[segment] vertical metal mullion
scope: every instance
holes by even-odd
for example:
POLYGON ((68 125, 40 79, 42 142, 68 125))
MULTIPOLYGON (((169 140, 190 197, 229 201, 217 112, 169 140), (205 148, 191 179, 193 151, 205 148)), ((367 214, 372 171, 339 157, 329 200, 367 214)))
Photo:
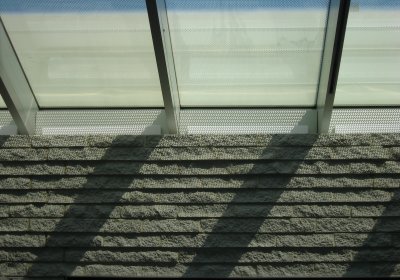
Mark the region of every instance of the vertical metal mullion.
POLYGON ((17 127, 20 134, 26 134, 30 135, 35 134, 36 128, 36 114, 39 109, 26 76, 11 42, 1 18, 0 19, 0 93, 17 127))
POLYGON ((345 35, 347 22, 351 0, 331 0, 330 3, 325 39, 318 90, 317 99, 318 121, 318 133, 328 133, 333 107, 340 66, 345 35))
POLYGON ((146 0, 147 9, 151 31, 156 60, 164 103, 167 121, 168 133, 173 134, 179 133, 179 112, 180 108, 174 61, 171 40, 169 30, 166 6, 165 0, 146 0))

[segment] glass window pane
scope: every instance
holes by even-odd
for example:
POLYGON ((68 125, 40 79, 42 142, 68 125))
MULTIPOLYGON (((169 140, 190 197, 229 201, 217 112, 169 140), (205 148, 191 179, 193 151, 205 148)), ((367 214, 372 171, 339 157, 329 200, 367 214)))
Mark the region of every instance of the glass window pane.
POLYGON ((396 0, 353 0, 349 15, 339 76, 335 101, 335 106, 369 106, 400 105, 400 1, 396 0))
POLYGON ((40 106, 47 107, 162 107, 163 104, 146 8, 144 0, 65 0, 61 1, 47 0, 1 0, 0 5, 2 19, 40 106))
POLYGON ((171 34, 181 105, 190 106, 315 106, 316 96, 329 0, 288 1, 278 0, 262 1, 258 0, 167 0, 169 26, 171 34))
POLYGON ((0 96, 0 109, 6 109, 7 107, 5 103, 4 102, 3 98, 0 96))

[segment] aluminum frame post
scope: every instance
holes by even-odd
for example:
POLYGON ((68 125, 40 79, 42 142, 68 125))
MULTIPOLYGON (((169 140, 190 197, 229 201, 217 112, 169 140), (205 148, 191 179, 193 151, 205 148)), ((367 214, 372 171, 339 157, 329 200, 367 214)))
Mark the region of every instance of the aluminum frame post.
POLYGON ((35 134, 36 128, 36 114, 39 109, 26 76, 14 49, 1 18, 0 19, 0 93, 18 129, 19 134, 24 134, 31 135, 35 134))
POLYGON ((333 107, 340 66, 348 16, 351 2, 351 0, 331 0, 330 3, 323 53, 321 69, 317 97, 318 123, 318 133, 328 133, 333 107))
POLYGON ((168 133, 173 134, 179 134, 179 114, 180 108, 178 91, 175 68, 171 41, 165 0, 146 0, 146 3, 150 26, 157 65, 163 98, 167 122, 168 133))

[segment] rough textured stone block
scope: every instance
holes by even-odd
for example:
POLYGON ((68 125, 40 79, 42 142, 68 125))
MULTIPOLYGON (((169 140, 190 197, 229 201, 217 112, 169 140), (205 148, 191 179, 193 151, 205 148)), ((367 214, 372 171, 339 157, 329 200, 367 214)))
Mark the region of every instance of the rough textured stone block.
MULTIPOLYGON (((55 247, 78 248, 90 248, 94 247, 95 248, 103 246, 103 237, 95 233, 74 234, 70 233, 59 233, 53 232, 48 234, 45 245, 48 247, 55 247)), ((112 247, 120 247, 118 246, 109 246, 112 247)))
POLYGON ((27 250, 26 248, 22 250, 20 249, 9 249, 5 250, 0 248, 0 262, 31 262, 36 261, 40 262, 63 261, 63 257, 64 253, 62 249, 47 248, 35 249, 27 250))
POLYGON ((396 262, 400 261, 400 253, 398 249, 381 248, 378 250, 375 248, 363 248, 353 252, 353 260, 359 262, 396 262))
POLYGON ((11 162, 13 163, 0 163, 0 175, 23 175, 21 176, 30 175, 48 175, 57 174, 61 175, 65 174, 65 168, 62 164, 52 163, 26 163, 20 164, 22 163, 11 162))
MULTIPOLYGON (((50 148, 48 151, 48 160, 51 161, 69 161, 84 160, 88 160, 84 149, 79 147, 77 148, 50 148)), ((97 159, 100 160, 101 158, 97 159)))
POLYGON ((371 233, 373 232, 367 234, 363 233, 336 233, 334 234, 336 246, 341 247, 387 247, 392 245, 392 236, 387 233, 371 233))
POLYGON ((352 255, 353 251, 341 249, 337 250, 332 248, 326 249, 289 249, 291 250, 283 249, 280 250, 276 249, 231 249, 229 248, 222 251, 217 249, 199 250, 192 252, 187 252, 180 255, 179 262, 184 263, 189 265, 193 263, 238 263, 242 264, 265 263, 298 263, 341 262, 348 262, 352 260, 352 255))
POLYGON ((35 218, 56 217, 63 217, 65 212, 65 206, 63 205, 52 205, 44 204, 36 205, 31 204, 27 205, 14 205, 10 206, 10 217, 26 217, 35 218))
POLYGON ((9 178, 0 178, 0 189, 3 193, 3 190, 12 189, 22 190, 25 189, 29 189, 31 184, 31 180, 29 178, 19 177, 11 177, 9 178))
POLYGON ((150 235, 124 235, 110 236, 108 235, 103 237, 103 246, 108 247, 152 247, 159 248, 157 247, 166 248, 219 248, 232 247, 237 248, 258 247, 267 248, 275 246, 275 235, 265 234, 234 234, 226 233, 222 234, 214 233, 208 234, 190 234, 156 235, 158 236, 150 235))
POLYGON ((294 218, 290 219, 290 221, 291 226, 290 229, 291 232, 315 232, 316 230, 316 219, 310 218, 294 218))
POLYGON ((144 145, 145 141, 145 136, 134 136, 126 135, 128 136, 123 135, 119 136, 105 135, 96 135, 94 136, 88 136, 88 142, 89 146, 98 147, 123 146, 121 147, 140 147, 144 145))
POLYGON ((371 277, 372 275, 370 268, 370 264, 364 263, 320 263, 314 265, 314 270, 315 272, 314 276, 325 277, 371 277))
POLYGON ((260 264, 256 266, 257 273, 256 277, 264 277, 262 276, 269 277, 308 277, 319 276, 316 272, 313 264, 303 264, 291 263, 287 264, 281 263, 283 264, 272 264, 268 265, 260 264))
POLYGON ((42 161, 47 160, 47 150, 45 149, 24 149, 21 148, 17 149, 0 149, 0 161, 42 161))
POLYGON ((72 274, 75 276, 102 277, 157 277, 181 277, 185 271, 185 267, 180 265, 170 266, 164 266, 155 264, 153 265, 129 265, 112 264, 108 265, 102 264, 90 264, 86 265, 80 265, 79 267, 75 267, 72 274))
MULTIPOLYGON (((352 216, 355 217, 378 217, 376 218, 383 217, 400 217, 400 205, 395 204, 392 204, 388 205, 373 205, 353 206, 352 209, 352 216)), ((398 200, 398 198, 396 197, 389 201, 393 202, 398 200)), ((379 201, 378 199, 377 202, 379 201)))
POLYGON ((115 210, 121 218, 176 218, 178 215, 178 211, 174 205, 145 205, 141 206, 117 206, 115 210))
POLYGON ((321 218, 316 220, 316 232, 368 232, 373 231, 377 221, 376 219, 362 218, 321 218))
POLYGON ((31 136, 31 139, 32 147, 44 148, 57 147, 80 147, 87 146, 87 143, 86 136, 80 136, 76 135, 72 136, 66 135, 56 135, 52 136, 31 136))
POLYGON ((37 247, 43 247, 45 244, 46 239, 45 235, 41 235, 17 233, 2 233, 4 234, 0 234, 0 247, 8 248, 37 247))
POLYGON ((145 220, 123 219, 75 219, 65 218, 63 219, 31 219, 30 224, 30 231, 37 232, 86 232, 90 233, 105 232, 115 233, 120 232, 154 233, 159 232, 200 232, 199 221, 183 220, 145 220))
POLYGON ((399 176, 397 176, 393 178, 382 177, 374 178, 372 186, 375 188, 399 188, 400 186, 400 178, 396 178, 399 176))
POLYGON ((29 225, 29 221, 28 219, 10 218, 0 218, 0 231, 3 232, 15 232, 28 231, 29 225))
POLYGON ((228 202, 227 204, 203 205, 192 205, 175 207, 178 217, 185 217, 214 218, 218 218, 235 217, 239 218, 250 217, 255 217, 259 218, 264 217, 292 217, 293 215, 292 206, 282 206, 270 204, 259 205, 247 204, 234 204, 228 202))
POLYGON ((1 205, 0 206, 0 218, 4 218, 9 217, 9 206, 1 205))
MULTIPOLYGON (((351 212, 350 206, 346 205, 296 205, 294 206, 293 207, 293 216, 302 217, 349 217, 351 212)), ((348 201, 351 201, 351 198, 348 198, 348 201)), ((336 201, 337 200, 332 200, 332 202, 336 201)))
POLYGON ((141 251, 125 250, 121 248, 122 250, 115 249, 113 250, 80 250, 76 249, 72 250, 67 250, 65 254, 65 260, 69 262, 102 263, 168 263, 176 263, 178 260, 178 253, 169 251, 141 251))
POLYGON ((203 219, 200 221, 202 230, 204 232, 223 233, 221 232, 231 233, 229 232, 248 233, 265 233, 286 232, 291 231, 292 222, 288 219, 267 219, 255 218, 237 219, 228 218, 224 219, 203 219))
POLYGON ((114 205, 106 205, 102 204, 98 205, 87 205, 71 204, 66 207, 65 216, 69 218, 84 218, 82 219, 92 218, 96 219, 101 218, 119 218, 121 217, 119 208, 114 205))
POLYGON ((335 246, 334 235, 330 234, 306 234, 308 235, 300 234, 294 235, 278 235, 276 238, 276 246, 279 247, 331 247, 335 246))
POLYGON ((371 275, 375 277, 399 277, 400 275, 400 266, 395 262, 389 262, 391 263, 385 262, 377 262, 375 263, 371 263, 370 268, 371 275))
POLYGON ((45 191, 20 191, 14 190, 10 191, 8 190, 6 191, 2 191, 0 194, 0 203, 46 203, 48 200, 48 193, 45 191))
POLYGON ((12 136, 1 135, 0 138, 0 148, 17 148, 22 147, 27 148, 31 146, 31 140, 29 136, 18 135, 12 136))

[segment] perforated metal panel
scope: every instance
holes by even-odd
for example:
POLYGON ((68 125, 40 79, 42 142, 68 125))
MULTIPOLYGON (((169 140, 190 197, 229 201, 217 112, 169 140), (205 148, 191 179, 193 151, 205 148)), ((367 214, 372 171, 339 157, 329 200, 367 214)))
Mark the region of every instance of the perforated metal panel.
POLYGON ((236 109, 188 109, 186 110, 181 110, 181 115, 180 132, 183 134, 245 134, 268 133, 316 133, 316 110, 298 109, 236 109))
POLYGON ((147 134, 161 134, 165 127, 165 114, 163 110, 46 110, 38 112, 37 119, 37 134, 67 134, 71 135, 78 134, 130 134, 134 135, 147 134))
POLYGON ((330 132, 335 133, 400 133, 400 108, 379 108, 374 109, 370 108, 362 109, 356 109, 334 109, 332 115, 330 126, 330 132))
MULTIPOLYGON (((293 110, 276 110, 256 109, 258 110, 228 109, 224 110, 220 109, 194 110, 181 110, 180 119, 180 130, 181 134, 244 134, 267 133, 316 133, 316 114, 315 110, 307 110, 303 109, 293 110)), ((165 132, 165 114, 163 110, 45 110, 39 112, 37 116, 37 134, 131 134, 135 135, 142 134, 159 134, 165 132)))
POLYGON ((8 110, 0 110, 0 135, 12 135, 17 134, 17 128, 8 110))

